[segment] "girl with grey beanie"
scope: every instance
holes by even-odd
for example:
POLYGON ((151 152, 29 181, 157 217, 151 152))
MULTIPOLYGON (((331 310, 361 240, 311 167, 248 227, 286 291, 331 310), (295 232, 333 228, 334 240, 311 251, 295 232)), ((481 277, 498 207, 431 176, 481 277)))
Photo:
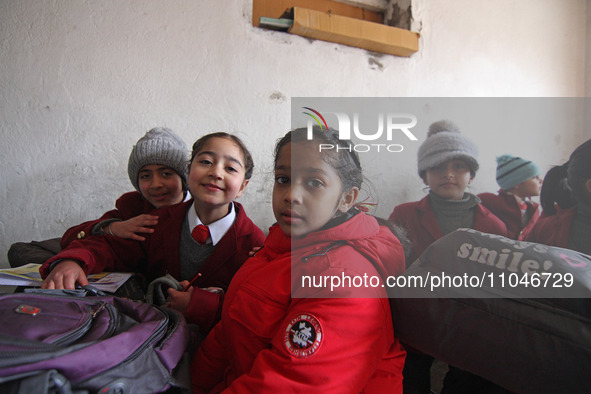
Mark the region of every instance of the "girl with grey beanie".
POLYGON ((155 209, 179 203, 190 197, 186 186, 189 155, 188 148, 181 138, 168 128, 157 127, 150 130, 137 141, 130 154, 128 164, 128 172, 129 178, 136 191, 123 194, 115 203, 115 209, 107 212, 98 219, 82 223, 67 230, 62 237, 31 243, 19 242, 12 245, 8 252, 9 263, 13 267, 21 266, 28 263, 43 263, 75 240, 84 238, 90 235, 109 235, 144 241, 143 233, 152 233, 152 228, 157 222, 157 217, 148 214, 155 209))
POLYGON ((153 232, 152 228, 157 222, 157 216, 149 214, 152 210, 179 203, 190 197, 187 191, 187 167, 189 160, 189 151, 184 141, 169 128, 157 127, 148 131, 133 147, 128 160, 128 176, 136 191, 127 193, 120 197, 116 203, 117 209, 106 213, 98 221, 84 223, 68 230, 62 239, 62 248, 68 245, 69 241, 82 238, 86 235, 101 235, 108 234, 114 236, 141 241, 145 239, 141 234, 153 232))
MULTIPOLYGON (((465 190, 472 181, 479 167, 477 147, 463 135, 455 124, 446 120, 431 123, 426 139, 419 148, 417 160, 419 175, 429 190, 429 194, 419 201, 404 203, 396 207, 390 216, 389 220, 405 229, 412 246, 407 266, 413 263, 429 245, 445 235, 461 228, 470 228, 483 232, 506 236, 506 225, 484 207, 477 196, 465 190)), ((409 349, 403 374, 404 392, 430 392, 430 369, 434 358, 409 349)), ((466 392, 474 392, 483 387, 488 387, 491 383, 477 376, 450 366, 445 385, 447 389, 454 390, 449 383, 461 384, 463 388, 470 387, 466 392)))
MULTIPOLYGON (((155 165, 161 169, 165 168, 174 171, 176 183, 172 186, 176 188, 180 186, 184 192, 187 190, 187 175, 189 159, 188 155, 189 151, 184 141, 171 130, 167 128, 158 127, 150 130, 141 138, 137 142, 133 148, 128 161, 128 175, 131 182, 135 189, 140 192, 156 207, 163 206, 161 199, 150 196, 150 193, 141 190, 141 185, 146 179, 146 174, 142 174, 146 166, 155 165)), ((163 205, 168 205, 182 201, 181 193, 176 192, 168 197, 168 203, 163 205)), ((158 194, 153 195, 157 197, 162 197, 158 194)), ((146 191, 148 186, 144 185, 146 191)))

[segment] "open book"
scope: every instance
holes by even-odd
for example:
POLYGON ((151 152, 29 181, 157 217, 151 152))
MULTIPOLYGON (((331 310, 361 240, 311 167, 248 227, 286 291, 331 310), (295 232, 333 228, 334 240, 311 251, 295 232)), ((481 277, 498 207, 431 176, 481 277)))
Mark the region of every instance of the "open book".
MULTIPOLYGON (((19 286, 27 286, 40 287, 43 282, 39 272, 40 264, 31 263, 16 268, 0 269, 0 285, 19 286)), ((100 290, 110 292, 114 292, 133 275, 132 273, 110 272, 104 272, 96 274, 92 274, 88 276, 89 284, 100 290)))

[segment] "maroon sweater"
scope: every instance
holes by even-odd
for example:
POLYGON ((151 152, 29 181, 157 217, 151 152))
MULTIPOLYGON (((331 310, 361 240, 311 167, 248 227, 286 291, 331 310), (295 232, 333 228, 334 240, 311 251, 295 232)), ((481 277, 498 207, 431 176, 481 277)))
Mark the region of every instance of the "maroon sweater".
MULTIPOLYGON (((439 226, 428 196, 419 201, 406 203, 397 206, 389 217, 390 221, 404 228, 408 233, 408 238, 412 244, 410 256, 407 258, 406 265, 408 266, 416 260, 428 246, 443 236, 443 232, 439 226)), ((474 222, 472 228, 473 229, 483 232, 506 236, 506 227, 503 222, 481 204, 477 204, 474 208, 474 222)))
POLYGON ((528 222, 522 228, 522 213, 515 197, 501 190, 498 195, 490 193, 483 193, 478 195, 485 207, 504 222, 507 228, 507 237, 517 240, 524 240, 527 235, 535 225, 540 215, 539 204, 532 202, 527 204, 527 214, 529 218, 528 222))
POLYGON ((127 220, 142 214, 146 214, 156 209, 153 205, 148 202, 139 192, 135 191, 126 193, 117 199, 116 204, 116 209, 111 210, 102 215, 99 219, 88 221, 73 227, 67 230, 62 237, 60 245, 63 250, 73 241, 91 235, 92 230, 95 225, 105 220, 112 219, 127 220))
MULTIPOLYGON (((56 256, 43 264, 40 271, 44 279, 49 273, 49 267, 55 261, 62 259, 72 259, 78 261, 87 274, 105 271, 134 272, 143 273, 150 281, 167 273, 178 279, 180 271, 180 238, 183 224, 187 211, 191 207, 193 200, 155 210, 151 213, 159 217, 158 223, 154 228, 154 233, 146 235, 146 240, 142 242, 114 237, 109 235, 88 237, 71 242, 69 246, 56 256)), ((219 318, 223 299, 222 295, 199 289, 209 287, 219 287, 226 290, 235 273, 248 257, 248 252, 255 247, 264 245, 265 235, 247 216, 242 206, 235 202, 236 218, 234 223, 217 245, 198 273, 199 277, 193 283, 194 289, 186 317, 189 322, 199 324, 204 331, 210 329, 219 318)))

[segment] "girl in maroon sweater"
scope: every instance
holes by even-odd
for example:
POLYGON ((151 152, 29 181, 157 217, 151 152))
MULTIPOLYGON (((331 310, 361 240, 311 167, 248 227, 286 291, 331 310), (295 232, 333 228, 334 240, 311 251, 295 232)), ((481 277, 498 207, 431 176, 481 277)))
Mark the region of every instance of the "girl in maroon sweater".
POLYGON ((123 238, 143 240, 142 233, 149 233, 153 231, 152 227, 157 221, 158 217, 148 214, 155 209, 181 202, 187 198, 188 194, 186 183, 187 175, 188 149, 184 141, 168 128, 157 127, 150 130, 134 145, 128 161, 128 172, 129 178, 136 191, 123 194, 116 202, 115 209, 108 211, 98 219, 85 222, 68 229, 61 238, 55 238, 38 242, 12 244, 8 253, 9 263, 14 267, 30 263, 42 263, 69 245, 72 241, 94 235, 103 235, 107 233, 123 238))
POLYGON ((128 160, 128 176, 136 191, 124 194, 116 202, 116 209, 106 212, 101 218, 83 223, 67 230, 62 237, 61 244, 62 249, 66 247, 74 240, 90 235, 104 234, 108 233, 115 236, 143 241, 142 233, 151 233, 158 220, 157 216, 148 214, 155 209, 176 204, 186 200, 187 194, 187 175, 188 149, 183 141, 168 128, 154 128, 147 132, 134 146, 128 160))
POLYGON ((571 249, 587 254, 591 254, 591 195, 591 140, 587 140, 573 151, 568 161, 562 165, 550 169, 545 176, 541 194, 541 202, 543 210, 543 215, 526 238, 527 241, 571 249))
POLYGON ((227 133, 213 133, 203 137, 195 143, 188 173, 188 186, 194 200, 161 208, 152 213, 159 217, 153 232, 146 234, 144 241, 124 239, 110 235, 88 237, 74 241, 63 251, 40 268, 44 279, 43 288, 73 289, 76 284, 84 285, 88 283, 85 275, 103 271, 127 271, 140 272, 151 280, 168 273, 186 287, 186 291, 170 291, 171 306, 184 313, 188 321, 199 325, 206 332, 218 319, 224 293, 207 291, 212 287, 225 291, 233 275, 246 259, 251 249, 262 245, 265 237, 246 215, 242 206, 232 200, 241 196, 252 174, 254 165, 250 154, 240 139, 227 133), (198 241, 192 237, 193 230, 201 225, 207 227, 208 235, 202 240, 198 241))
MULTIPOLYGON (((395 208, 389 219, 394 223, 406 229, 411 243, 411 253, 406 265, 412 264, 429 245, 445 235, 462 227, 505 236, 507 231, 504 223, 484 207, 477 196, 465 191, 472 181, 479 167, 477 147, 460 133, 456 125, 448 121, 439 121, 430 126, 427 138, 418 149, 418 174, 429 189, 429 195, 416 202, 403 203, 395 208)), ((430 371, 434 358, 408 348, 408 353, 404 370, 404 393, 430 393, 430 371)), ((470 393, 489 388, 492 384, 477 376, 450 366, 444 385, 446 389, 470 393)))
POLYGON ((503 155, 497 158, 497 164, 496 180, 501 188, 497 195, 490 193, 483 193, 478 195, 483 205, 504 222, 507 227, 507 237, 517 240, 523 240, 538 220, 540 213, 539 205, 530 198, 534 196, 539 196, 543 180, 539 177, 540 171, 536 164, 528 160, 510 155, 503 155))
POLYGON ((476 146, 469 140, 461 135, 455 124, 447 121, 439 121, 430 126, 427 140, 420 147, 418 153, 418 165, 419 175, 429 189, 429 195, 419 201, 404 203, 395 207, 389 219, 396 224, 406 229, 412 245, 410 256, 407 260, 407 266, 413 263, 429 245, 444 235, 461 227, 471 228, 476 230, 506 236, 506 225, 482 205, 478 197, 465 191, 472 181, 479 167, 477 159, 478 154, 476 146))

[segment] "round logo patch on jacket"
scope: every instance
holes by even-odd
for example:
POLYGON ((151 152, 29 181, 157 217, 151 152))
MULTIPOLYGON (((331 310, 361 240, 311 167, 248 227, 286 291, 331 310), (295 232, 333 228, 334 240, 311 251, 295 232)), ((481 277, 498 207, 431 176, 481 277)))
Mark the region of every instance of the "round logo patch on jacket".
POLYGON ((309 314, 300 314, 291 320, 284 333, 284 341, 287 351, 295 357, 309 357, 317 351, 322 342, 322 328, 317 318, 309 314))

